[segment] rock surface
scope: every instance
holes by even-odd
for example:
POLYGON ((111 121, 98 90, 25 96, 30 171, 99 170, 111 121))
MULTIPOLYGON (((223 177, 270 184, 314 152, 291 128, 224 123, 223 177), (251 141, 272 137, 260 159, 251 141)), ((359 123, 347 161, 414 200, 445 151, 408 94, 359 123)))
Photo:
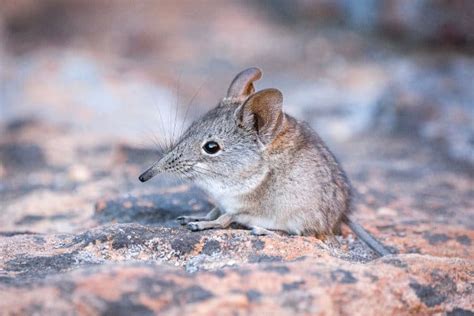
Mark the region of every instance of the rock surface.
MULTIPOLYGON (((147 2, 124 11, 119 2, 109 7, 103 1, 40 2, 25 0, 8 3, 0 14, 0 57, 1 110, 0 121, 0 312, 7 315, 30 314, 101 314, 105 315, 156 314, 182 315, 289 314, 397 315, 414 314, 472 315, 474 311, 474 143, 472 139, 474 122, 472 77, 474 58, 464 51, 429 51, 401 46, 342 28, 308 30, 297 23, 283 24, 260 4, 248 6, 234 2, 216 2, 211 6, 170 2, 147 2), (354 212, 356 219, 391 250, 393 254, 379 259, 344 226, 342 235, 332 242, 283 234, 256 237, 243 227, 192 233, 173 221, 178 215, 205 214, 214 202, 190 184, 158 177, 144 184, 138 183, 138 174, 162 154, 160 147, 179 133, 181 122, 194 118, 221 97, 233 73, 251 64, 259 64, 266 74, 256 88, 272 86, 283 90, 287 112, 309 121, 330 145, 346 170, 356 190, 354 212), (227 36, 228 27, 241 35, 238 42, 227 36), (176 89, 176 69, 183 69, 182 81, 176 89), (173 109, 175 89, 184 95, 173 109), (214 75, 200 90, 203 76, 214 75), (184 99, 193 99, 189 108, 184 99)), ((298 2, 294 14, 303 16, 320 15, 364 17, 350 2, 321 2, 315 12, 309 2, 298 2)), ((413 16, 404 25, 396 6, 375 11, 378 18, 365 27, 399 27, 406 32, 418 26, 419 7, 407 5, 413 16)), ((413 36, 427 40, 443 41, 435 26, 413 36)), ((458 9, 443 2, 419 2, 438 11, 447 6, 446 16, 458 9)), ((455 37, 472 41, 460 23, 455 37)))
MULTIPOLYGON (((364 264, 357 264, 333 259, 329 261, 309 259, 284 263, 262 263, 199 273, 190 275, 178 269, 146 263, 108 264, 77 268, 73 271, 56 275, 42 282, 17 284, 2 293, 2 311, 9 313, 67 313, 72 307, 82 314, 153 314, 166 312, 171 315, 193 314, 202 315, 228 315, 237 311, 254 314, 281 313, 321 314, 327 311, 344 314, 351 314, 355 311, 365 310, 369 304, 374 314, 390 313, 397 314, 415 313, 424 314, 446 311, 452 314, 464 312, 468 314, 472 306, 472 266, 469 261, 461 259, 438 258, 411 254, 364 264)), ((55 262, 69 262, 72 258, 65 256, 60 258, 56 257, 55 262)), ((40 260, 36 260, 38 265, 45 264, 40 260)))
MULTIPOLYGON (((241 228, 190 233, 172 220, 179 215, 204 213, 213 206, 203 193, 189 185, 173 183, 159 178, 144 188, 134 181, 143 163, 143 150, 120 144, 88 151, 89 161, 74 171, 60 167, 59 160, 67 156, 49 151, 47 139, 28 145, 44 160, 8 162, 22 147, 4 146, 3 172, 9 176, 2 186, 2 201, 0 245, 0 309, 7 314, 66 314, 73 308, 83 314, 149 314, 158 313, 177 314, 190 313, 198 315, 244 313, 263 314, 273 311, 280 313, 318 314, 330 311, 343 314, 356 310, 364 310, 374 314, 386 313, 401 314, 411 313, 466 312, 473 309, 474 223, 468 215, 472 208, 472 176, 461 170, 452 170, 445 161, 434 158, 432 149, 426 146, 413 153, 408 149, 414 144, 392 138, 389 150, 378 139, 347 143, 344 150, 354 153, 346 165, 358 191, 357 218, 395 254, 379 259, 345 228, 338 245, 328 244, 315 238, 280 235, 258 237, 241 228), (21 181, 24 177, 37 179, 33 183, 21 181), (86 179, 80 174, 85 172, 92 175, 86 179)), ((34 122, 10 125, 1 142, 25 138, 29 133, 57 141, 63 137, 83 151, 84 145, 73 142, 74 135, 61 129, 34 122)))

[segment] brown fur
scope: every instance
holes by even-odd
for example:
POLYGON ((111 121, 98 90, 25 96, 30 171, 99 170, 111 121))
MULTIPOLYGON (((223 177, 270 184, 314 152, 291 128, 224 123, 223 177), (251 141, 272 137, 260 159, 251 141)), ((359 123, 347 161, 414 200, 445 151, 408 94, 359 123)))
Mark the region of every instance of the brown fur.
MULTIPOLYGON (((282 230, 292 234, 317 236, 323 238, 339 233, 342 222, 350 222, 351 187, 342 167, 318 135, 306 124, 284 113, 282 109, 283 97, 280 91, 273 88, 255 92, 253 81, 261 77, 261 71, 255 68, 250 68, 237 75, 229 88, 227 97, 222 100, 218 106, 193 123, 170 152, 142 175, 139 180, 145 181, 160 172, 167 171, 191 180, 208 192, 216 201, 217 209, 208 214, 205 218, 181 217, 177 219, 192 230, 228 227, 233 221, 249 227, 259 234, 273 230, 282 230), (220 149, 215 153, 207 153, 204 149, 207 142, 217 143, 220 149)), ((371 246, 380 252, 384 252, 380 244, 371 246)))

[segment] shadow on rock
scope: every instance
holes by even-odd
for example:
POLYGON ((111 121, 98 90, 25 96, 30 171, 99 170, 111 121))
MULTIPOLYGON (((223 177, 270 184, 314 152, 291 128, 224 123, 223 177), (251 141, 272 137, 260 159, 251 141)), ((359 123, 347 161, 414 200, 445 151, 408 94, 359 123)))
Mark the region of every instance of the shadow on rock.
POLYGON ((194 188, 188 188, 182 192, 178 192, 159 194, 153 194, 136 197, 132 196, 128 196, 116 199, 96 202, 95 209, 94 219, 102 224, 111 222, 124 223, 158 224, 164 226, 177 226, 174 220, 180 215, 204 214, 211 210, 213 206, 203 193, 194 188))

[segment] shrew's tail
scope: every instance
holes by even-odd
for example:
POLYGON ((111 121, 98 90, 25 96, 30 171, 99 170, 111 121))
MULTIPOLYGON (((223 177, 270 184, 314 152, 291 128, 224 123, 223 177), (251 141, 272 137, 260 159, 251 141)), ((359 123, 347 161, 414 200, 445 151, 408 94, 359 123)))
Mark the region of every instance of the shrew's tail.
POLYGON ((344 216, 343 220, 358 237, 374 251, 380 256, 391 255, 390 251, 380 242, 368 232, 359 224, 348 216, 344 216))

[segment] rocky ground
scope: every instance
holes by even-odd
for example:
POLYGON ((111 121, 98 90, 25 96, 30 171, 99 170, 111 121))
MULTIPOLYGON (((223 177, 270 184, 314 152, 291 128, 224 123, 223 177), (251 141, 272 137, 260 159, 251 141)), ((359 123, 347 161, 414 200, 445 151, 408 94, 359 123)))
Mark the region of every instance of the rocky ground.
MULTIPOLYGON (((346 315, 421 314, 473 315, 474 308, 474 147, 473 136, 474 122, 472 78, 474 60, 471 54, 459 50, 435 51, 403 44, 397 47, 381 38, 364 36, 347 29, 328 29, 315 33, 262 18, 255 7, 222 4, 218 14, 215 8, 202 16, 186 11, 194 19, 172 20, 179 10, 169 12, 165 20, 146 19, 145 27, 130 19, 125 26, 129 38, 106 26, 119 20, 112 7, 108 19, 100 20, 102 32, 94 33, 81 21, 81 6, 64 23, 78 24, 96 46, 92 50, 82 36, 61 33, 28 47, 37 35, 24 20, 18 36, 11 38, 10 17, 20 14, 11 8, 11 16, 4 16, 6 47, 0 47, 0 76, 2 87, 2 112, 0 123, 0 314, 94 314, 117 315, 166 313, 170 315, 301 314, 342 314, 346 315), (212 201, 193 185, 159 177, 142 185, 136 177, 161 153, 155 141, 163 143, 173 135, 174 115, 180 126, 185 120, 186 104, 194 97, 187 122, 212 106, 223 93, 235 72, 250 64, 263 67, 265 78, 256 88, 272 86, 283 90, 287 111, 310 122, 328 143, 344 166, 356 190, 354 214, 358 221, 389 248, 393 254, 379 259, 345 227, 337 243, 330 244, 312 237, 278 236, 253 236, 243 227, 192 233, 173 221, 179 215, 204 213, 212 208, 212 201), (230 24, 243 31, 239 46, 219 31, 230 24), (213 23, 199 24, 195 19, 209 19, 213 23), (212 34, 204 47, 202 34, 212 34), (162 26, 173 25, 174 34, 162 26), (160 38, 154 43, 146 36, 160 38)), ((43 14, 37 7, 27 21, 43 14)), ((140 10, 145 17, 153 10, 140 10)))
POLYGON ((33 121, 9 123, 0 141, 0 150, 3 168, 0 252, 0 273, 1 310, 5 313, 67 313, 73 305, 78 312, 113 314, 166 312, 170 314, 231 314, 236 310, 258 314, 269 312, 310 314, 331 311, 346 314, 362 309, 374 314, 387 313, 401 314, 410 312, 424 314, 446 311, 453 314, 472 310, 473 298, 474 225, 471 214, 473 207, 473 180, 469 169, 455 168, 437 155, 431 148, 402 139, 381 139, 365 136, 344 145, 343 160, 359 193, 356 213, 358 220, 395 253, 378 259, 346 229, 338 245, 328 245, 312 237, 279 236, 275 237, 258 237, 241 228, 215 231, 191 232, 178 226, 173 219, 182 214, 203 213, 211 208, 211 202, 198 190, 186 184, 176 184, 159 178, 147 185, 138 184, 137 175, 155 155, 153 149, 146 150, 108 141, 97 139, 87 140, 83 133, 76 135, 64 128, 33 121))

